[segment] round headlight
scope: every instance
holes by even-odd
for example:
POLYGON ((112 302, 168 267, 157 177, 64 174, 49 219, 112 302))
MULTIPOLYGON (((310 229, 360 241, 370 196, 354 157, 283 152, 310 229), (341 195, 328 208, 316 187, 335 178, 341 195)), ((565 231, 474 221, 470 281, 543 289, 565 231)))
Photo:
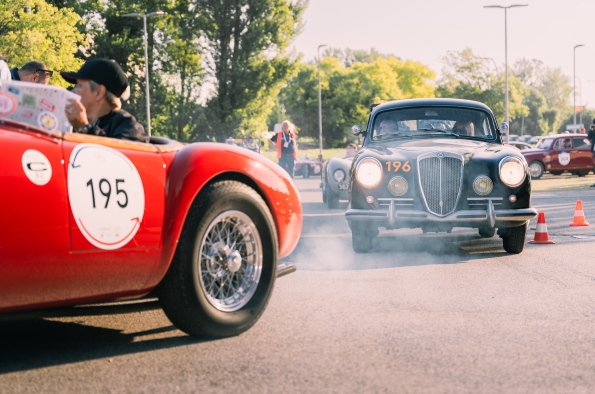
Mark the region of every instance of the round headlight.
POLYGON ((521 159, 512 156, 508 156, 501 160, 499 167, 500 167, 500 178, 503 183, 510 187, 516 187, 522 184, 525 179, 526 175, 526 169, 525 165, 521 159))
POLYGON ((489 194, 493 189, 493 183, 492 181, 489 177, 482 175, 478 177, 477 177, 473 183, 473 188, 475 192, 479 195, 484 196, 489 194))
POLYGON ((338 169, 333 172, 333 178, 336 182, 341 183, 344 179, 345 181, 345 173, 343 170, 339 169, 338 169))
POLYGON ((359 183, 364 187, 371 188, 379 184, 381 180, 382 176, 382 168, 379 162, 375 159, 371 158, 367 158, 362 160, 358 165, 356 172, 356 177, 359 183))
POLYGON ((405 178, 398 176, 396 176, 390 180, 388 186, 389 190, 393 195, 398 197, 403 195, 407 192, 408 188, 408 183, 405 178))

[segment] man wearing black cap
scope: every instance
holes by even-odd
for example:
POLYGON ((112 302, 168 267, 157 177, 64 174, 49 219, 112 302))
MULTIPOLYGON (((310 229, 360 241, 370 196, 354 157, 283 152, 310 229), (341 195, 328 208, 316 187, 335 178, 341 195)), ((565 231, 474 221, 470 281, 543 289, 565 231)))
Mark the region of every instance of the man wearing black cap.
POLYGON ((129 97, 128 81, 123 71, 114 61, 99 58, 87 61, 77 73, 60 71, 61 76, 67 81, 76 85, 72 92, 81 96, 81 101, 70 100, 65 109, 66 116, 72 125, 75 132, 143 142, 149 142, 149 137, 145 132, 143 126, 129 113, 121 109, 121 100, 129 97))

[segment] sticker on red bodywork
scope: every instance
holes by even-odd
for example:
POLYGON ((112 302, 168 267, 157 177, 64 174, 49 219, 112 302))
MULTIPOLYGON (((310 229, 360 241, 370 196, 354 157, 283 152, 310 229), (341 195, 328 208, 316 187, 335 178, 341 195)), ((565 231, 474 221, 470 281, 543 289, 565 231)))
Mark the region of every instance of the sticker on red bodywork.
POLYGON ((72 151, 68 165, 68 193, 71 209, 79 229, 87 240, 98 248, 106 250, 114 250, 125 246, 136 234, 141 225, 144 213, 145 201, 144 190, 141 178, 135 166, 127 157, 117 150, 103 146, 91 144, 80 144, 72 151))
POLYGON ((46 185, 50 180, 52 176, 52 168, 50 162, 44 154, 36 150, 30 149, 23 153, 22 162, 23 170, 30 181, 36 185, 41 186, 46 185))
POLYGON ((10 95, 6 93, 0 92, 0 115, 10 115, 15 112, 18 106, 16 100, 10 95))

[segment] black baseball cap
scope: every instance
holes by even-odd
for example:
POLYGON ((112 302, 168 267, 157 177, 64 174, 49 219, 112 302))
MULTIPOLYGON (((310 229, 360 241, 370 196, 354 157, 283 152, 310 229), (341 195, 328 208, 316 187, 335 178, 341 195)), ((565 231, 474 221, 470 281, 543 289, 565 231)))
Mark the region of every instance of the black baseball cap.
POLYGON ((61 71, 60 74, 64 79, 70 83, 76 84, 77 80, 91 80, 106 87, 106 90, 113 94, 117 97, 121 97, 128 87, 128 82, 126 76, 121 68, 115 61, 101 58, 98 58, 89 60, 82 66, 78 72, 71 72, 61 71))

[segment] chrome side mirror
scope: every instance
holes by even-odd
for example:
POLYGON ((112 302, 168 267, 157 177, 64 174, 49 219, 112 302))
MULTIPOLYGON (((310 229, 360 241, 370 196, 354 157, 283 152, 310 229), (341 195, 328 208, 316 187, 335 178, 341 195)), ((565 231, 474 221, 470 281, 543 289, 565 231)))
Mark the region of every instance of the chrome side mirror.
POLYGON ((352 134, 357 136, 362 134, 362 130, 361 126, 357 125, 355 125, 351 128, 352 134))
POLYGON ((508 123, 504 122, 503 121, 500 125, 500 131, 504 133, 507 133, 509 129, 509 127, 508 123))

